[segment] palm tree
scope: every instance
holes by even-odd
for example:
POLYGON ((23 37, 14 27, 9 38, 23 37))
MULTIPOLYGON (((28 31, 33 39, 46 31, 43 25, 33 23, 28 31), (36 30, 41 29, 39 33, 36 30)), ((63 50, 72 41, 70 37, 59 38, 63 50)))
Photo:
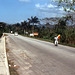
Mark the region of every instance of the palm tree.
POLYGON ((34 17, 31 16, 31 19, 28 18, 30 25, 32 24, 32 32, 34 32, 34 26, 37 24, 35 23, 39 23, 39 20, 36 16, 34 17))

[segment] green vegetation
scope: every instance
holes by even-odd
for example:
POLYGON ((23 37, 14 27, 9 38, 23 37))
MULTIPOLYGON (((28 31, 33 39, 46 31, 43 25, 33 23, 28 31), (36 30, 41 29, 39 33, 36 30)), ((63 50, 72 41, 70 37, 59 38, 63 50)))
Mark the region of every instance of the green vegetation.
POLYGON ((23 22, 10 25, 9 25, 5 23, 0 23, 0 25, 2 28, 0 30, 1 33, 5 32, 9 32, 13 31, 14 32, 12 33, 17 32, 21 35, 24 35, 29 36, 30 33, 36 32, 40 35, 36 36, 33 37, 39 39, 40 39, 52 42, 54 42, 54 39, 55 35, 59 35, 60 34, 61 35, 59 41, 60 44, 68 45, 73 46, 75 46, 75 25, 73 26, 68 26, 66 23, 67 20, 71 18, 71 16, 66 16, 68 17, 64 17, 60 19, 59 18, 58 24, 55 24, 53 28, 46 27, 44 26, 38 27, 38 25, 36 25, 37 23, 40 24, 40 22, 38 18, 36 17, 32 17, 29 19, 27 20, 29 21, 25 21, 23 22))
POLYGON ((59 2, 58 6, 61 6, 62 5, 65 11, 70 12, 70 11, 74 11, 75 13, 75 0, 56 0, 59 2))
POLYGON ((0 22, 0 38, 3 34, 4 31, 5 33, 6 28, 5 30, 6 23, 2 22, 0 22))

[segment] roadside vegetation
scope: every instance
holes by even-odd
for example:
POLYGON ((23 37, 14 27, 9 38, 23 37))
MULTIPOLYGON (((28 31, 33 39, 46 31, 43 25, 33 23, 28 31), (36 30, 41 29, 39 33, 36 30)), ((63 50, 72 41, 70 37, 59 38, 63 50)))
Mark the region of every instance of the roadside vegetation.
POLYGON ((0 22, 0 38, 2 36, 4 31, 5 31, 5 27, 6 23, 2 22, 0 22))
POLYGON ((0 22, 0 38, 2 36, 3 32, 8 32, 8 33, 12 31, 14 32, 12 33, 17 32, 21 35, 28 36, 29 36, 30 33, 34 33, 34 32, 38 33, 38 36, 34 36, 34 38, 45 40, 52 42, 54 42, 54 38, 55 34, 56 36, 60 34, 60 36, 59 43, 65 45, 74 46, 75 48, 75 16, 74 18, 75 14, 75 0, 70 1, 70 0, 69 1, 67 0, 62 1, 64 0, 56 0, 54 1, 58 1, 58 7, 62 6, 64 8, 64 12, 65 11, 69 13, 64 17, 58 19, 57 17, 58 21, 58 23, 56 24, 54 24, 53 28, 50 28, 51 25, 47 22, 43 26, 40 24, 40 21, 36 16, 29 18, 25 21, 20 23, 12 24, 11 25, 9 24, 3 23, 5 22, 0 22), (40 25, 42 26, 38 26, 39 25, 40 25), (70 23, 72 24, 69 24, 70 23))
POLYGON ((38 25, 36 25, 37 23, 40 24, 40 23, 39 19, 35 16, 36 17, 30 17, 32 18, 28 19, 28 22, 26 21, 19 23, 13 24, 11 25, 4 23, 1 22, 0 25, 1 29, 0 27, 0 36, 1 36, 3 32, 7 32, 8 33, 12 31, 14 32, 12 33, 17 32, 21 35, 29 36, 30 32, 31 33, 37 32, 38 34, 38 36, 34 36, 34 38, 45 40, 52 42, 54 42, 54 40, 55 34, 56 36, 60 34, 60 38, 59 43, 62 44, 66 45, 73 46, 75 47, 75 25, 72 25, 68 26, 67 24, 67 20, 71 19, 72 17, 71 16, 67 16, 59 19, 58 24, 55 24, 53 28, 48 27, 48 24, 50 26, 48 23, 43 26, 38 27, 38 25))

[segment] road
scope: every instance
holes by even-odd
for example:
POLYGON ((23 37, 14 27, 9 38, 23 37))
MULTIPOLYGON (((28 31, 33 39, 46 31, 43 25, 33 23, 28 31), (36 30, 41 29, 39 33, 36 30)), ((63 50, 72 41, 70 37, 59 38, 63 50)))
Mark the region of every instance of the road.
POLYGON ((11 61, 18 66, 20 67, 17 70, 19 74, 20 75, 75 75, 75 48, 70 47, 61 45, 57 46, 59 47, 55 46, 53 45, 55 44, 48 42, 42 41, 30 38, 25 37, 18 35, 20 36, 15 36, 12 34, 8 34, 7 41, 7 46, 9 49, 8 56, 11 61))

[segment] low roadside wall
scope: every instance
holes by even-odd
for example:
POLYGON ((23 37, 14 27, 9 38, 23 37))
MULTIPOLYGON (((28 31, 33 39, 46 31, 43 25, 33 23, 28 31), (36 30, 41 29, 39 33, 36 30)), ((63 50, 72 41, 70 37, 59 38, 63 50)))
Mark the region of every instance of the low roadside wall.
POLYGON ((7 56, 6 53, 6 44, 5 37, 2 37, 4 46, 4 50, 5 58, 5 63, 7 75, 10 75, 9 69, 7 56))

